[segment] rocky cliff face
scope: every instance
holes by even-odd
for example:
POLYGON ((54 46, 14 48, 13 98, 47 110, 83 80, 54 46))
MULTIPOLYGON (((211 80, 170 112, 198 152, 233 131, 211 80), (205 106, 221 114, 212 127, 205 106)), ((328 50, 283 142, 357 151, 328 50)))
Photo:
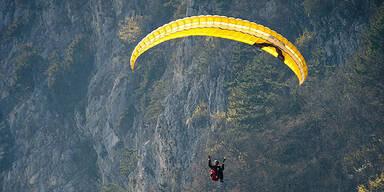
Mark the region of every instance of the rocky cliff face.
MULTIPOLYGON (((311 20, 306 17, 299 1, 288 3, 279 0, 254 2, 243 1, 238 3, 214 1, 210 2, 191 0, 181 1, 175 9, 155 9, 168 2, 112 0, 75 0, 71 1, 39 0, 2 0, 0 6, 1 55, 0 59, 0 105, 1 109, 0 124, 0 191, 98 191, 123 188, 135 191, 181 191, 193 174, 192 162, 204 162, 206 157, 198 156, 209 142, 208 138, 218 130, 211 130, 216 121, 198 114, 218 114, 225 111, 227 99, 225 84, 231 69, 228 63, 233 42, 220 42, 204 38, 189 38, 161 45, 153 52, 143 56, 139 62, 137 71, 131 72, 127 60, 135 43, 126 43, 119 38, 119 22, 128 16, 139 15, 152 15, 143 19, 143 35, 156 27, 172 20, 177 12, 185 15, 214 14, 224 14, 227 10, 231 15, 258 22, 280 31, 293 41, 306 29, 321 28, 314 42, 325 49, 325 60, 330 63, 342 63, 358 46, 357 39, 366 23, 366 14, 354 14, 354 10, 364 12, 369 9, 370 1, 351 1, 350 7, 331 16, 311 20), (67 59, 74 54, 69 47, 76 47, 76 38, 81 36, 87 39, 86 53, 92 58, 86 60, 87 65, 79 61, 80 68, 76 74, 81 77, 63 81, 66 86, 53 89, 46 71, 52 66, 51 56, 54 51, 65 61, 76 63, 74 57, 67 59), (20 47, 29 43, 42 59, 42 63, 32 63, 33 67, 41 64, 42 71, 35 72, 32 79, 40 79, 27 88, 17 90, 18 82, 15 78, 17 58, 21 57, 20 47), (145 68, 151 59, 157 59, 156 64, 160 69, 153 73, 152 83, 143 88, 145 68), (222 48, 206 61, 202 61, 202 49, 207 49, 207 40, 222 48), (156 113, 151 113, 148 104, 158 107, 156 113), (63 91, 62 96, 55 96, 56 91, 63 91), (158 23, 148 20, 157 16, 158 23)), ((58 82, 59 77, 55 77, 53 82, 58 82)))

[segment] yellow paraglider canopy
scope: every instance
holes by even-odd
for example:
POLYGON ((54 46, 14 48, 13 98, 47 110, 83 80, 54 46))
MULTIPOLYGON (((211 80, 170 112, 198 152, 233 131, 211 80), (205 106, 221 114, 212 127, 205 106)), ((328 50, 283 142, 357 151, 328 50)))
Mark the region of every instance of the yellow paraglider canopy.
POLYGON ((294 45, 281 35, 268 28, 249 21, 238 19, 221 16, 215 16, 208 15, 204 16, 197 16, 180 19, 164 25, 153 31, 140 41, 134 50, 131 56, 130 63, 133 71, 136 59, 143 53, 149 49, 167 40, 190 36, 211 36, 234 40, 256 46, 276 57, 283 61, 297 76, 301 85, 305 81, 308 71, 304 58, 294 45))

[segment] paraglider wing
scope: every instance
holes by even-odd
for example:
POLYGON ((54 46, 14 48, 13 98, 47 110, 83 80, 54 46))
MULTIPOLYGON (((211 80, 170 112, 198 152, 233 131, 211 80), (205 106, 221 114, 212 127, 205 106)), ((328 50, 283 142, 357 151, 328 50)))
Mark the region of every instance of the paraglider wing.
POLYGON ((221 16, 216 16, 206 15, 204 16, 199 16, 189 17, 177 20, 162 26, 152 32, 142 39, 135 48, 131 56, 130 62, 132 70, 134 69, 136 59, 143 53, 149 49, 167 40, 190 36, 211 36, 234 40, 252 45, 258 47, 284 62, 296 75, 298 78, 301 85, 304 82, 307 76, 308 72, 305 60, 297 48, 284 37, 272 30, 268 28, 249 21, 238 19, 221 16))

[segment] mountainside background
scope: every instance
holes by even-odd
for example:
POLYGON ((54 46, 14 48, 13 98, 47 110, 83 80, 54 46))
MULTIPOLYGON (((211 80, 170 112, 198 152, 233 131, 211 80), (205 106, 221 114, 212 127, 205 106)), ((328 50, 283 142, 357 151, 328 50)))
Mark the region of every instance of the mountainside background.
POLYGON ((336 191, 384 191, 384 5, 383 0, 118 0, 0 0, 0 192, 17 191, 51 192, 66 191, 99 191, 103 192, 146 191, 336 191), (277 59, 251 46, 229 40, 206 37, 190 37, 166 42, 149 50, 138 59, 135 71, 129 68, 129 59, 134 47, 146 34, 168 22, 188 16, 209 14, 242 18, 274 29, 288 39, 300 50, 307 62, 309 73, 307 81, 300 87, 294 74, 277 59), (207 160, 208 155, 220 160, 226 156, 225 185, 210 182, 207 160))

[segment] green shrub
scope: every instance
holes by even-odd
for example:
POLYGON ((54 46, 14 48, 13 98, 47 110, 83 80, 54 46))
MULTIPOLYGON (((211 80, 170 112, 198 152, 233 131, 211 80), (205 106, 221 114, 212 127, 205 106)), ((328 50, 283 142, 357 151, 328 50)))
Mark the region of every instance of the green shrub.
POLYGON ((373 180, 370 180, 367 185, 368 186, 362 185, 357 186, 358 192, 377 192, 384 191, 384 173, 382 173, 379 177, 373 180))
POLYGON ((161 112, 164 110, 164 106, 163 101, 167 93, 167 89, 165 84, 161 81, 160 80, 155 82, 154 82, 152 90, 152 93, 151 93, 149 98, 150 100, 147 106, 146 105, 145 116, 146 120, 152 123, 152 124, 156 123, 156 121, 161 112))
POLYGON ((125 147, 122 151, 121 155, 122 155, 120 162, 120 166, 119 167, 120 171, 120 175, 124 176, 125 175, 129 174, 134 168, 136 168, 137 161, 138 161, 140 157, 137 149, 130 149, 125 147))
MULTIPOLYGON (((144 111, 151 102, 151 95, 156 85, 154 85, 162 76, 165 71, 164 51, 159 49, 154 49, 149 52, 148 51, 149 57, 142 57, 140 66, 139 64, 135 70, 140 76, 140 81, 139 88, 135 90, 134 96, 139 102, 139 106, 140 110, 144 111)), ((160 84, 157 85, 160 86, 160 84)))
POLYGON ((36 48, 33 47, 32 43, 26 43, 19 48, 19 52, 13 63, 15 68, 15 85, 17 89, 22 90, 29 90, 34 88, 36 84, 40 82, 43 76, 43 70, 46 63, 45 61, 36 48))
POLYGON ((101 191, 104 192, 127 192, 129 191, 122 188, 122 187, 117 184, 113 183, 106 183, 108 184, 103 184, 101 191))
POLYGON ((173 13, 173 18, 175 19, 179 19, 185 17, 186 9, 186 0, 168 0, 168 2, 163 3, 164 9, 169 10, 170 13, 173 13))
POLYGON ((133 126, 134 116, 134 115, 136 112, 134 107, 131 103, 120 115, 118 120, 117 125, 116 127, 120 134, 123 135, 127 134, 127 131, 133 126))
POLYGON ((143 21, 143 17, 141 16, 136 16, 128 17, 128 15, 125 19, 120 21, 119 24, 120 29, 119 31, 119 35, 120 39, 121 39, 128 42, 129 43, 133 43, 137 42, 137 41, 140 36, 142 32, 142 28, 141 26, 143 21))
POLYGON ((77 35, 68 47, 66 51, 66 56, 64 60, 54 51, 49 58, 50 64, 45 74, 46 74, 48 81, 48 86, 51 91, 51 94, 54 102, 61 110, 66 111, 73 109, 74 106, 80 103, 87 91, 87 87, 94 62, 93 57, 93 52, 91 47, 89 38, 82 35, 77 35))
POLYGON ((332 4, 333 0, 304 0, 302 4, 308 16, 323 16, 328 14, 331 9, 332 11, 332 4))
POLYGON ((215 10, 217 14, 222 15, 226 15, 227 13, 230 9, 232 5, 232 0, 215 0, 216 6, 216 10, 215 10))
POLYGON ((191 117, 186 120, 186 125, 189 125, 191 123, 197 123, 197 126, 202 125, 200 124, 208 122, 210 116, 208 111, 207 106, 205 103, 200 103, 195 109, 191 117))
POLYGON ((272 118, 273 115, 278 115, 280 110, 278 108, 278 102, 284 87, 287 85, 278 81, 284 73, 278 69, 282 69, 271 63, 278 62, 270 59, 275 59, 264 53, 260 53, 259 55, 249 57, 250 55, 246 53, 240 53, 240 55, 235 56, 233 66, 234 79, 227 84, 229 93, 228 99, 229 103, 227 108, 228 112, 228 119, 236 130, 246 131, 250 129, 256 130, 259 129, 265 120, 272 118))
POLYGON ((26 30, 28 30, 28 25, 26 24, 27 22, 21 19, 17 18, 15 18, 13 22, 4 27, 3 30, 0 31, 0 45, 4 45, 8 42, 15 38, 17 38, 21 36, 21 34, 25 33, 26 30))

